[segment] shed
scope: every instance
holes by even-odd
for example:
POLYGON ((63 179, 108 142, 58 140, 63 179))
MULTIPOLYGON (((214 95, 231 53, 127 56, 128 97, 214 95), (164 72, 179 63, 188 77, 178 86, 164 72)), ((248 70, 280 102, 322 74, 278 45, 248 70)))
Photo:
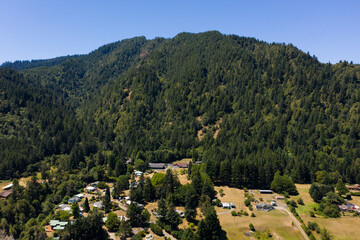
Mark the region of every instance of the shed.
POLYGON ((140 176, 144 173, 141 171, 135 171, 134 175, 135 173, 135 176, 140 176))
POLYGON ((0 199, 7 199, 12 193, 12 189, 8 190, 7 190, 0 193, 0 199))
POLYGON ((223 202, 222 205, 223 209, 224 208, 230 209, 231 208, 230 203, 227 203, 223 202))
POLYGON ((262 194, 271 194, 274 192, 271 190, 259 190, 259 193, 262 194))
POLYGON ((97 188, 93 186, 88 186, 86 189, 87 191, 92 192, 96 190, 97 188))
POLYGON ((172 164, 175 166, 178 166, 180 168, 188 168, 188 165, 190 165, 186 162, 180 162, 172 164))
POLYGON ((236 208, 235 204, 232 202, 230 204, 231 209, 232 208, 236 208))
POLYGON ((102 207, 103 209, 103 204, 100 200, 99 202, 95 202, 93 205, 93 207, 101 209, 102 207))
POLYGON ((283 196, 276 196, 275 198, 278 200, 284 200, 286 198, 283 196))
POLYGON ((4 190, 8 190, 12 188, 13 184, 12 182, 11 184, 9 184, 3 187, 4 190))
POLYGON ((149 167, 152 169, 165 169, 165 163, 149 163, 149 167))

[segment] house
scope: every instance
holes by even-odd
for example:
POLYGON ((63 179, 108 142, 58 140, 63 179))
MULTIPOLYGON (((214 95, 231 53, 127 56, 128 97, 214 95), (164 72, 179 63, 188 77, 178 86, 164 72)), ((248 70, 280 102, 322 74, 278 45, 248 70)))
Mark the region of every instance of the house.
POLYGON ((12 188, 13 186, 12 182, 11 184, 9 184, 3 187, 3 190, 8 190, 12 188))
POLYGON ((276 196, 275 198, 278 200, 284 200, 286 198, 283 196, 276 196))
POLYGON ((149 168, 154 169, 165 169, 166 166, 165 163, 149 163, 149 168))
POLYGON ((274 210, 274 208, 271 204, 267 204, 263 202, 261 203, 255 205, 255 206, 257 210, 265 211, 267 212, 271 210, 274 210))
POLYGON ((86 189, 88 192, 92 192, 96 190, 97 188, 93 186, 90 186, 86 187, 86 189))
POLYGON ((352 211, 353 209, 346 205, 338 205, 339 210, 344 212, 347 211, 352 211))
POLYGON ((262 194, 271 194, 274 192, 271 190, 259 190, 259 193, 262 194))
POLYGON ((92 183, 88 184, 91 186, 97 187, 97 186, 99 182, 100 181, 97 181, 92 183))
POLYGON ((144 173, 141 171, 135 171, 134 175, 135 173, 135 176, 140 176, 144 173))
POLYGON ((0 199, 7 199, 12 193, 12 189, 8 190, 7 190, 0 193, 0 199))
POLYGON ((230 207, 232 208, 236 208, 235 204, 232 202, 230 202, 230 207))
POLYGON ((351 185, 346 185, 346 188, 350 190, 360 190, 360 185, 358 184, 357 184, 350 186, 351 185))
POLYGON ((174 166, 178 166, 180 168, 188 168, 189 163, 185 162, 178 162, 173 164, 174 166))
POLYGON ((68 222, 56 220, 51 220, 50 222, 50 226, 51 226, 53 230, 64 230, 65 226, 69 223, 68 222))
POLYGON ((126 201, 131 199, 129 198, 131 197, 127 196, 123 198, 126 200, 126 201))
POLYGON ((70 211, 71 209, 70 205, 66 204, 60 204, 59 207, 60 210, 63 211, 70 211))
POLYGON ((80 202, 81 199, 75 196, 75 197, 69 199, 68 202, 69 203, 80 202))
POLYGON ((103 204, 102 201, 98 201, 100 202, 95 202, 93 205, 93 207, 100 209, 103 208, 103 204))
POLYGON ((230 203, 227 203, 223 202, 222 205, 222 207, 226 209, 230 209, 231 207, 230 203))
POLYGON ((75 197, 76 197, 80 199, 82 199, 84 196, 85 195, 81 193, 74 196, 75 197))

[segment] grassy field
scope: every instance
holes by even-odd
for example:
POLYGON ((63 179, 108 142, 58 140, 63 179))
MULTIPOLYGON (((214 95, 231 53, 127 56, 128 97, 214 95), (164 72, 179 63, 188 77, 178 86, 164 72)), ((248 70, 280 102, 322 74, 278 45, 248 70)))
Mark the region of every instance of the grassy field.
MULTIPOLYGON (((237 239, 250 239, 243 234, 249 231, 249 224, 252 223, 257 230, 265 230, 268 228, 273 235, 275 239, 292 239, 297 240, 303 239, 298 229, 292 225, 292 220, 288 215, 277 210, 268 212, 256 211, 255 206, 253 211, 257 217, 244 216, 240 217, 234 217, 229 213, 218 215, 222 228, 227 234, 228 240, 237 239)), ((236 211, 245 210, 252 214, 244 204, 245 197, 244 196, 244 191, 238 189, 226 187, 215 187, 217 191, 222 188, 225 194, 224 196, 218 198, 223 202, 233 202, 236 206, 236 211)), ((275 198, 276 194, 260 194, 255 189, 254 194, 255 199, 259 200, 260 196, 266 202, 275 198)), ((227 211, 228 210, 216 207, 218 213, 227 211)))
MULTIPOLYGON (((310 184, 295 184, 299 192, 299 196, 290 197, 296 201, 300 196, 302 198, 305 204, 304 207, 300 205, 297 209, 297 211, 300 216, 306 224, 310 221, 313 222, 317 222, 321 228, 326 228, 331 234, 335 240, 356 239, 360 239, 360 228, 358 227, 360 224, 360 217, 353 217, 352 214, 347 214, 339 218, 328 218, 318 215, 314 218, 310 217, 309 211, 318 205, 314 203, 309 193, 310 184)), ((352 203, 360 206, 360 197, 353 197, 352 203)), ((318 238, 320 237, 314 231, 314 235, 318 238)))

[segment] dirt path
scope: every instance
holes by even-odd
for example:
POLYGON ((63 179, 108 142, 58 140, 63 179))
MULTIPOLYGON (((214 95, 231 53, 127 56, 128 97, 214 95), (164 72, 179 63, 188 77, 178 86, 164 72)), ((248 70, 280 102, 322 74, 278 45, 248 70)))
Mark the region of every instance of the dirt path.
POLYGON ((310 240, 308 236, 302 228, 300 222, 294 217, 292 213, 287 210, 286 208, 282 207, 276 207, 274 208, 280 211, 286 212, 292 219, 293 221, 296 225, 303 236, 305 238, 303 239, 310 240))
POLYGON ((216 214, 218 215, 222 215, 223 214, 230 213, 234 210, 232 209, 229 210, 225 212, 220 212, 216 214))

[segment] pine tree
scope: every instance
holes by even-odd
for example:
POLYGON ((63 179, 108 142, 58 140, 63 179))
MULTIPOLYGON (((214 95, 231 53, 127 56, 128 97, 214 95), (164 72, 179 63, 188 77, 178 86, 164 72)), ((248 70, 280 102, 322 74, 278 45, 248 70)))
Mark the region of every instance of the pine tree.
POLYGON ((88 213, 90 210, 89 202, 87 197, 86 196, 83 207, 84 211, 84 212, 88 213))
POLYGON ((106 213, 110 212, 111 204, 110 191, 108 187, 107 186, 103 202, 104 208, 106 213))
POLYGON ((79 206, 77 202, 73 202, 71 206, 72 213, 75 219, 76 219, 80 217, 80 211, 79 206))

